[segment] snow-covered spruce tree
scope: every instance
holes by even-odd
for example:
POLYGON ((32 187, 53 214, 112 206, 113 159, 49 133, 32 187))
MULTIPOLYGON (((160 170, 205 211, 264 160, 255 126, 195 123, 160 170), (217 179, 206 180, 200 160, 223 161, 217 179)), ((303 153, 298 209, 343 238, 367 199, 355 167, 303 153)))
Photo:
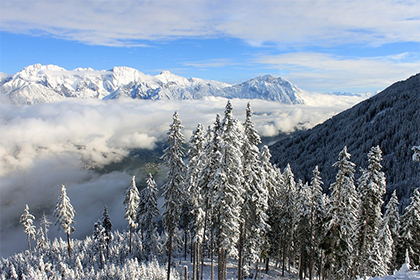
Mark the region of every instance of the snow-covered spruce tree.
POLYGON ((278 244, 279 248, 277 250, 282 260, 282 275, 283 277, 286 267, 286 259, 289 269, 294 261, 293 256, 293 239, 296 222, 296 184, 293 173, 289 164, 288 163, 282 175, 282 184, 279 189, 279 199, 277 211, 278 211, 276 220, 278 228, 278 236, 279 240, 278 244))
POLYGON ((214 205, 217 222, 218 269, 218 280, 226 280, 227 264, 227 256, 237 257, 237 250, 236 246, 239 238, 239 229, 241 222, 241 207, 243 203, 243 191, 242 154, 241 149, 243 140, 241 132, 237 121, 234 117, 232 111, 233 109, 230 101, 228 101, 222 123, 221 135, 221 160, 215 173, 214 180, 210 183, 216 191, 214 205))
POLYGON ((74 217, 76 213, 72 205, 71 205, 69 197, 67 196, 66 189, 65 185, 62 185, 61 192, 55 207, 54 216, 58 218, 55 223, 58 227, 63 229, 66 234, 67 238, 69 258, 71 255, 71 248, 72 250, 70 239, 70 234, 75 231, 74 224, 74 217))
POLYGON ((207 140, 205 128, 202 124, 198 124, 191 137, 190 142, 190 147, 188 151, 189 162, 187 174, 187 189, 189 204, 191 207, 191 212, 193 217, 192 222, 193 250, 192 254, 193 258, 193 279, 199 279, 199 268, 201 245, 204 237, 205 211, 204 199, 200 184, 199 183, 200 175, 205 164, 203 161, 203 157, 207 140))
POLYGON ((142 242, 145 254, 149 261, 158 254, 160 250, 158 241, 159 237, 157 231, 156 219, 159 215, 159 210, 157 206, 157 186, 152 176, 149 172, 149 175, 146 181, 146 188, 143 189, 142 194, 143 199, 144 207, 139 213, 139 219, 143 225, 142 230, 142 234, 143 238, 142 242))
POLYGON ((20 217, 20 223, 23 225, 25 234, 27 235, 28 243, 28 248, 30 253, 32 252, 31 249, 31 243, 30 239, 33 238, 31 239, 35 240, 36 230, 36 228, 33 223, 35 218, 34 215, 30 214, 28 205, 26 203, 25 207, 24 212, 20 217))
POLYGON ((413 193, 410 204, 405 210, 405 212, 402 218, 401 236, 403 244, 404 249, 408 251, 410 260, 413 266, 411 267, 420 266, 420 189, 416 188, 413 193))
MULTIPOLYGON (((215 175, 222 159, 221 149, 222 149, 221 131, 222 127, 221 120, 221 116, 217 113, 213 127, 208 129, 206 136, 207 142, 204 149, 204 153, 200 157, 200 174, 198 178, 198 186, 201 192, 203 199, 204 220, 203 239, 201 250, 203 256, 206 248, 211 260, 211 279, 214 279, 214 257, 216 225, 217 216, 215 210, 215 202, 217 189, 217 185, 214 182, 215 175)), ((204 258, 201 257, 201 278, 203 278, 204 258)))
POLYGON ((123 204, 125 208, 125 218, 128 222, 128 226, 130 231, 130 233, 129 252, 132 253, 132 235, 133 229, 137 228, 138 226, 137 220, 137 216, 140 199, 140 195, 138 190, 136 186, 135 177, 134 175, 132 178, 131 184, 127 190, 126 189, 125 198, 123 204))
POLYGON ((183 161, 184 153, 183 145, 185 142, 185 138, 181 131, 183 127, 177 112, 175 112, 173 116, 173 122, 170 127, 167 140, 168 146, 164 151, 163 159, 165 164, 168 168, 167 178, 167 182, 163 187, 164 190, 163 195, 165 199, 163 218, 163 224, 168 233, 168 242, 167 246, 168 252, 168 280, 170 279, 170 273, 172 254, 172 243, 174 230, 178 226, 180 218, 181 210, 183 204, 183 200, 185 180, 185 176, 187 168, 183 161))
POLYGON ((105 251, 107 247, 109 237, 108 236, 105 229, 102 224, 103 223, 99 220, 94 224, 92 237, 94 242, 93 247, 94 252, 96 256, 98 256, 99 260, 100 268, 104 268, 105 258, 105 251))
POLYGON ((102 226, 104 227, 105 233, 107 237, 106 242, 106 247, 107 257, 109 257, 109 245, 112 239, 112 234, 111 236, 112 228, 112 223, 109 215, 108 212, 107 206, 105 204, 104 208, 101 221, 102 221, 102 226))
POLYGON ((36 238, 36 247, 38 250, 42 250, 48 248, 48 243, 45 237, 44 232, 41 226, 37 229, 36 238))
POLYGON ((309 263, 308 262, 310 257, 311 237, 311 214, 312 206, 311 195, 312 197, 311 190, 306 182, 304 185, 300 179, 297 185, 296 208, 297 211, 295 241, 294 241, 297 253, 299 257, 299 279, 306 279, 306 272, 309 267, 309 263))
POLYGON ((268 207, 267 214, 268 218, 267 222, 270 226, 268 231, 266 234, 265 242, 263 251, 263 255, 265 259, 265 265, 266 273, 268 273, 270 257, 270 255, 274 256, 278 256, 280 254, 277 252, 278 246, 278 239, 279 233, 278 229, 279 197, 279 189, 282 184, 282 176, 280 171, 274 166, 270 163, 271 155, 269 149, 265 144, 261 150, 260 157, 262 177, 262 181, 265 183, 268 194, 268 207))
MULTIPOLYGON (((399 205, 398 198, 396 194, 396 190, 395 189, 386 207, 386 210, 384 216, 384 226, 387 225, 391 233, 391 237, 393 241, 391 250, 392 254, 391 255, 391 259, 389 263, 389 267, 388 272, 391 273, 397 269, 401 268, 402 263, 397 263, 398 248, 402 246, 400 242, 400 222, 399 205)), ((401 254, 404 255, 404 253, 401 254)))
POLYGON ((383 225, 381 208, 384 203, 382 197, 386 192, 386 181, 384 173, 381 170, 382 152, 379 146, 371 148, 370 152, 368 154, 368 160, 369 164, 367 169, 362 169, 362 175, 358 181, 358 189, 360 197, 360 204, 358 222, 357 250, 358 254, 356 265, 358 269, 358 275, 363 276, 377 276, 374 272, 377 262, 374 257, 378 257, 374 247, 378 248, 380 247, 375 244, 379 242, 378 235, 379 228, 383 225), (375 256, 370 255, 375 253, 375 256))
POLYGON ((40 227, 41 225, 44 229, 44 234, 46 242, 50 241, 48 239, 48 234, 50 225, 52 224, 48 219, 45 213, 46 212, 44 212, 41 218, 40 223, 40 227))
POLYGON ((268 192, 262 176, 262 172, 260 158, 260 152, 258 146, 261 142, 261 139, 252 120, 252 110, 249 102, 246 111, 246 119, 243 125, 244 129, 244 133, 242 149, 243 177, 243 202, 241 214, 243 222, 240 227, 240 233, 238 249, 238 279, 243 279, 243 276, 249 274, 249 269, 248 264, 254 263, 258 264, 265 236, 269 226, 267 223, 268 218, 267 214, 268 204, 268 192), (244 266, 244 271, 241 267, 244 266))
POLYGON ((393 244, 394 242, 392 238, 392 234, 386 221, 382 219, 382 223, 378 231, 378 240, 372 250, 377 253, 371 254, 373 261, 376 265, 372 268, 372 274, 381 276, 388 275, 393 252, 393 244))
POLYGON ((325 231, 326 205, 325 198, 322 187, 323 183, 318 166, 316 166, 313 171, 313 174, 310 185, 310 220, 309 225, 310 229, 309 248, 309 279, 312 279, 314 275, 314 270, 315 262, 317 262, 318 270, 321 271, 322 263, 322 254, 320 246, 322 239, 324 235, 325 231))
POLYGON ((357 226, 359 200, 354 181, 355 164, 350 161, 351 156, 347 151, 347 146, 339 154, 338 161, 332 165, 339 169, 336 177, 336 181, 330 185, 331 194, 328 212, 329 221, 327 227, 328 230, 327 235, 330 258, 332 262, 330 268, 330 272, 338 279, 348 279, 352 277, 354 273, 353 269, 353 265, 355 254, 355 234, 357 226))

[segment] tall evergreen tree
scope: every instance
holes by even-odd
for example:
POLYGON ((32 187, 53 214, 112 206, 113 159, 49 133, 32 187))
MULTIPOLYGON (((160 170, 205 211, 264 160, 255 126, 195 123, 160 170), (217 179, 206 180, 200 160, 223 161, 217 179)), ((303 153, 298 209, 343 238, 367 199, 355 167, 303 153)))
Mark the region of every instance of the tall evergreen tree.
POLYGON ((156 219, 159 215, 159 210, 157 204, 157 186, 152 176, 149 172, 149 175, 146 181, 146 188, 142 190, 143 194, 144 207, 139 213, 141 223, 143 226, 142 230, 143 236, 142 244, 143 244, 144 251, 149 261, 151 260, 152 256, 156 256, 159 251, 159 246, 156 219))
POLYGON ((242 154, 241 150, 242 144, 242 138, 238 123, 234 117, 232 112, 233 108, 228 100, 221 129, 221 160, 211 184, 216 191, 216 195, 214 203, 214 207, 216 211, 217 223, 218 262, 218 280, 226 280, 227 258, 228 255, 235 257, 237 256, 237 250, 236 246, 239 238, 239 229, 241 222, 241 208, 243 201, 243 191, 242 154))
POLYGON ((106 242, 107 256, 108 258, 109 252, 109 245, 111 241, 112 235, 111 236, 112 228, 112 224, 108 211, 107 207, 105 204, 102 216, 102 226, 103 226, 107 239, 106 237, 106 242))
POLYGON ((49 228, 52 223, 50 222, 45 214, 45 212, 44 212, 41 218, 40 224, 44 229, 43 233, 44 233, 45 239, 48 243, 48 236, 49 228))
POLYGON ((379 249, 380 247, 375 244, 379 242, 379 228, 383 225, 381 208, 384 203, 382 197, 386 191, 386 181, 384 173, 381 170, 382 152, 379 146, 374 147, 373 146, 368 154, 368 160, 369 164, 367 169, 362 169, 363 173, 359 180, 360 208, 358 222, 358 230, 357 247, 358 251, 357 264, 359 275, 364 276, 375 276, 374 271, 377 264, 374 257, 377 257, 377 253, 374 247, 379 249))
POLYGON ((203 193, 201 188, 200 179, 200 175, 207 162, 203 157, 207 141, 205 128, 202 124, 198 124, 191 137, 190 142, 190 147, 188 152, 189 162, 187 176, 189 205, 191 206, 191 213, 193 217, 192 221, 193 247, 193 279, 199 279, 199 266, 201 246, 204 237, 205 213, 205 209, 203 193))
POLYGON ((244 123, 244 136, 242 149, 243 157, 243 172, 244 182, 243 186, 244 194, 243 198, 244 202, 242 208, 242 215, 243 223, 241 226, 241 234, 239 242, 238 277, 241 280, 243 276, 241 268, 244 263, 246 273, 249 269, 247 266, 248 263, 258 263, 260 257, 262 252, 265 237, 269 227, 267 222, 268 218, 267 214, 268 206, 268 192, 266 184, 263 180, 262 169, 260 159, 260 154, 258 146, 261 142, 261 139, 252 120, 252 111, 249 102, 246 111, 246 119, 244 123), (243 264, 241 255, 242 251, 242 244, 244 245, 243 264))
POLYGON ((170 275, 172 252, 172 246, 173 234, 179 223, 184 194, 185 176, 187 169, 183 161, 184 153, 183 145, 185 142, 185 138, 181 131, 183 127, 177 112, 175 112, 173 116, 173 122, 170 127, 167 140, 168 146, 164 151, 163 159, 165 164, 168 168, 167 179, 168 179, 167 183, 163 186, 164 191, 163 195, 165 199, 164 207, 165 209, 163 215, 163 223, 165 228, 168 232, 168 270, 167 274, 168 280, 170 279, 170 275))
POLYGON ((128 222, 129 231, 130 231, 129 251, 131 254, 132 250, 132 235, 133 229, 137 228, 138 227, 137 218, 138 209, 140 201, 140 195, 138 190, 136 186, 135 177, 136 176, 132 176, 131 184, 127 190, 126 189, 125 198, 123 204, 125 208, 125 218, 128 222))
MULTIPOLYGON (((215 211, 215 202, 217 189, 217 184, 214 184, 214 179, 218 168, 222 159, 221 151, 222 147, 221 131, 222 129, 221 116, 217 113, 213 127, 208 129, 206 136, 207 141, 204 148, 204 152, 200 157, 200 173, 198 181, 198 186, 202 194, 203 200, 204 219, 203 240, 203 246, 202 251, 207 248, 209 252, 211 261, 211 279, 214 279, 214 262, 213 264, 216 224, 217 217, 215 211)), ((204 258, 201 258, 201 278, 203 278, 204 258)))
POLYGON ((294 261, 293 256, 293 237, 295 232, 296 218, 296 184, 292 170, 288 163, 282 175, 282 185, 280 189, 279 198, 279 204, 278 223, 280 236, 279 237, 280 241, 279 243, 280 249, 278 250, 281 254, 282 264, 282 276, 284 276, 286 265, 286 260, 287 260, 289 268, 294 261))
POLYGON ((411 266, 420 266, 420 192, 419 188, 416 188, 413 193, 410 204, 405 210, 405 212, 402 218, 401 236, 403 243, 404 249, 408 251, 409 257, 413 265, 411 266))
POLYGON ((322 262, 322 253, 320 247, 324 234, 324 230, 326 215, 326 207, 325 196, 323 193, 322 185, 323 185, 322 179, 320 176, 320 172, 317 165, 313 170, 313 174, 310 185, 310 220, 309 225, 310 229, 309 248, 309 279, 312 279, 314 275, 314 269, 315 261, 318 260, 318 269, 321 270, 322 262))
POLYGON ((270 152, 267 146, 263 146, 260 157, 261 157, 261 160, 264 179, 263 180, 266 184, 267 189, 269 194, 268 201, 268 223, 270 227, 267 236, 267 242, 265 246, 266 268, 266 272, 268 272, 269 266, 269 255, 273 256, 277 259, 280 255, 280 246, 279 242, 280 230, 280 217, 281 211, 279 194, 280 196, 280 190, 283 184, 283 178, 280 170, 271 164, 270 160, 271 156, 270 152))
POLYGON ((24 231, 27 236, 28 242, 28 247, 31 254, 31 243, 30 239, 33 238, 31 239, 35 240, 36 230, 36 228, 33 223, 35 218, 29 211, 29 208, 27 204, 25 206, 24 212, 20 217, 20 222, 24 227, 24 231))
POLYGON ((394 242, 392 238, 392 234, 386 221, 384 219, 378 231, 377 241, 371 250, 377 253, 369 253, 372 259, 369 261, 375 264, 371 269, 372 275, 384 276, 388 275, 390 264, 392 260, 393 248, 393 244, 394 242))
POLYGON ((74 224, 74 217, 76 213, 72 205, 71 205, 69 197, 67 196, 66 189, 65 185, 62 184, 61 193, 56 204, 54 214, 57 218, 55 225, 57 225, 64 230, 65 234, 66 233, 68 245, 68 252, 71 257, 71 251, 72 249, 70 241, 70 234, 75 231, 74 224))
MULTIPOLYGON (((401 267, 402 263, 398 263, 398 249, 402 246, 400 242, 400 222, 399 205, 398 198, 396 194, 396 190, 395 189, 386 207, 386 210, 384 216, 384 222, 388 227, 390 231, 392 240, 393 240, 391 251, 392 251, 391 258, 389 264, 389 268, 388 272, 390 273, 401 267)), ((404 252, 402 252, 401 256, 404 256, 404 252)))
POLYGON ((94 246, 93 248, 96 255, 98 256, 101 269, 104 265, 105 261, 105 256, 104 252, 106 249, 108 242, 108 238, 109 238, 100 220, 99 220, 94 224, 92 237, 94 242, 94 246))
POLYGON ((302 181, 299 181, 297 189, 296 206, 297 213, 296 224, 296 238, 294 242, 297 248, 299 257, 299 279, 304 279, 304 275, 309 267, 310 252, 311 242, 311 236, 312 234, 311 229, 312 207, 312 195, 311 190, 307 184, 303 185, 302 181))
POLYGON ((330 204, 328 211, 328 215, 330 220, 327 226, 328 230, 327 236, 329 240, 329 244, 332 263, 331 272, 336 275, 336 278, 343 279, 349 279, 354 273, 352 268, 354 259, 355 251, 354 245, 355 241, 355 234, 357 226, 359 198, 356 192, 354 181, 355 164, 350 161, 351 156, 347 151, 347 146, 339 154, 338 161, 332 165, 339 169, 336 178, 336 182, 332 183, 330 187, 331 191, 330 204))

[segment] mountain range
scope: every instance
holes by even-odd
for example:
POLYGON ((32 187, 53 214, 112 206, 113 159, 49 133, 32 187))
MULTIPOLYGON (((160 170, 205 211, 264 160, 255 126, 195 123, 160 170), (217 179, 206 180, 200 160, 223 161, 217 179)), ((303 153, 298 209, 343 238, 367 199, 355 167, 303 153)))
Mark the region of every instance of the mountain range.
POLYGON ((117 99, 122 98, 160 100, 166 101, 200 99, 210 96, 230 98, 262 99, 287 104, 304 104, 304 99, 300 96, 304 91, 284 79, 268 75, 260 76, 242 83, 232 85, 217 81, 194 78, 188 79, 174 74, 168 71, 164 71, 155 76, 147 75, 133 68, 127 67, 115 67, 110 70, 104 70, 98 71, 91 68, 78 68, 70 71, 55 65, 46 65, 37 64, 28 66, 21 71, 12 76, 1 76, 0 81, 0 100, 8 100, 14 104, 30 104, 54 102, 69 98, 117 99))
POLYGON ((333 117, 311 129, 277 137, 276 143, 270 146, 273 162, 283 169, 289 162, 296 177, 308 182, 311 178, 313 168, 318 164, 326 191, 335 178, 338 170, 332 166, 337 160, 339 152, 346 146, 353 162, 357 165, 356 179, 360 174, 360 168, 367 168, 367 155, 371 147, 379 145, 383 153, 382 165, 387 179, 387 194, 385 198, 389 198, 392 192, 396 189, 398 197, 402 200, 400 205, 402 210, 409 203, 409 199, 414 188, 420 187, 420 163, 412 161, 412 147, 420 144, 420 73, 404 81, 397 82, 374 96, 333 117))

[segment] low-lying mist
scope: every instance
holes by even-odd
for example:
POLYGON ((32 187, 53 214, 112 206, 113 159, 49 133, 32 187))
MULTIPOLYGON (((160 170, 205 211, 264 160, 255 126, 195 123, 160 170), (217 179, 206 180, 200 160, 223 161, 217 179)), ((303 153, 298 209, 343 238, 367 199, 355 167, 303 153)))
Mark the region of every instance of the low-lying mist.
MULTIPOLYGON (((131 155, 133 150, 156 150, 160 148, 158 144, 165 140, 174 111, 177 110, 185 127, 183 131, 187 141, 199 122, 206 126, 213 124, 216 114, 223 114, 227 100, 222 98, 210 98, 199 101, 166 102, 142 100, 69 100, 57 103, 20 106, 0 104, 0 188, 1 209, 0 255, 4 257, 27 248, 27 240, 19 221, 26 203, 37 219, 36 226, 44 211, 52 223, 56 221, 52 215, 62 184, 66 185, 68 194, 77 214, 75 218, 76 228, 73 238, 82 238, 92 232, 93 223, 101 217, 104 205, 107 205, 115 229, 124 229, 128 226, 123 213, 124 190, 130 185, 131 176, 135 174, 138 186, 145 185, 146 174, 153 165, 142 168, 113 168, 108 173, 104 167, 119 163, 131 155)), ((310 128, 361 100, 356 98, 340 99, 331 96, 327 106, 285 105, 274 102, 255 100, 251 101, 256 127, 262 136, 274 136, 280 132, 293 132, 296 128, 305 129, 310 128)), ((242 122, 245 118, 246 100, 236 100, 232 101, 235 117, 242 122)), ((65 235, 57 231, 57 226, 52 225, 48 234, 50 238, 65 235)), ((161 178, 159 188, 163 182, 161 178)))

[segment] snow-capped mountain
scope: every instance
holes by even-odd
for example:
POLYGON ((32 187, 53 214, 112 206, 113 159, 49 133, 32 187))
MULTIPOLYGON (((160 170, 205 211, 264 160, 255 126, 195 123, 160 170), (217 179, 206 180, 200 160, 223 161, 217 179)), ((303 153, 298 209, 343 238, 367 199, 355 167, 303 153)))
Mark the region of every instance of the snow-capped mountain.
POLYGON ((194 78, 188 79, 174 74, 168 71, 164 71, 156 76, 147 75, 133 68, 125 67, 115 67, 110 70, 103 70, 99 71, 89 68, 78 68, 70 71, 55 65, 47 65, 35 64, 25 68, 11 77, 0 78, 0 100, 6 100, 5 96, 14 104, 31 104, 60 101, 66 98, 78 98, 115 99, 122 98, 164 100, 178 100, 201 99, 208 96, 213 96, 231 98, 261 99, 280 102, 287 104, 301 104, 305 103, 300 95, 303 91, 284 79, 270 76, 261 76, 239 84, 232 85, 217 81, 194 78))

